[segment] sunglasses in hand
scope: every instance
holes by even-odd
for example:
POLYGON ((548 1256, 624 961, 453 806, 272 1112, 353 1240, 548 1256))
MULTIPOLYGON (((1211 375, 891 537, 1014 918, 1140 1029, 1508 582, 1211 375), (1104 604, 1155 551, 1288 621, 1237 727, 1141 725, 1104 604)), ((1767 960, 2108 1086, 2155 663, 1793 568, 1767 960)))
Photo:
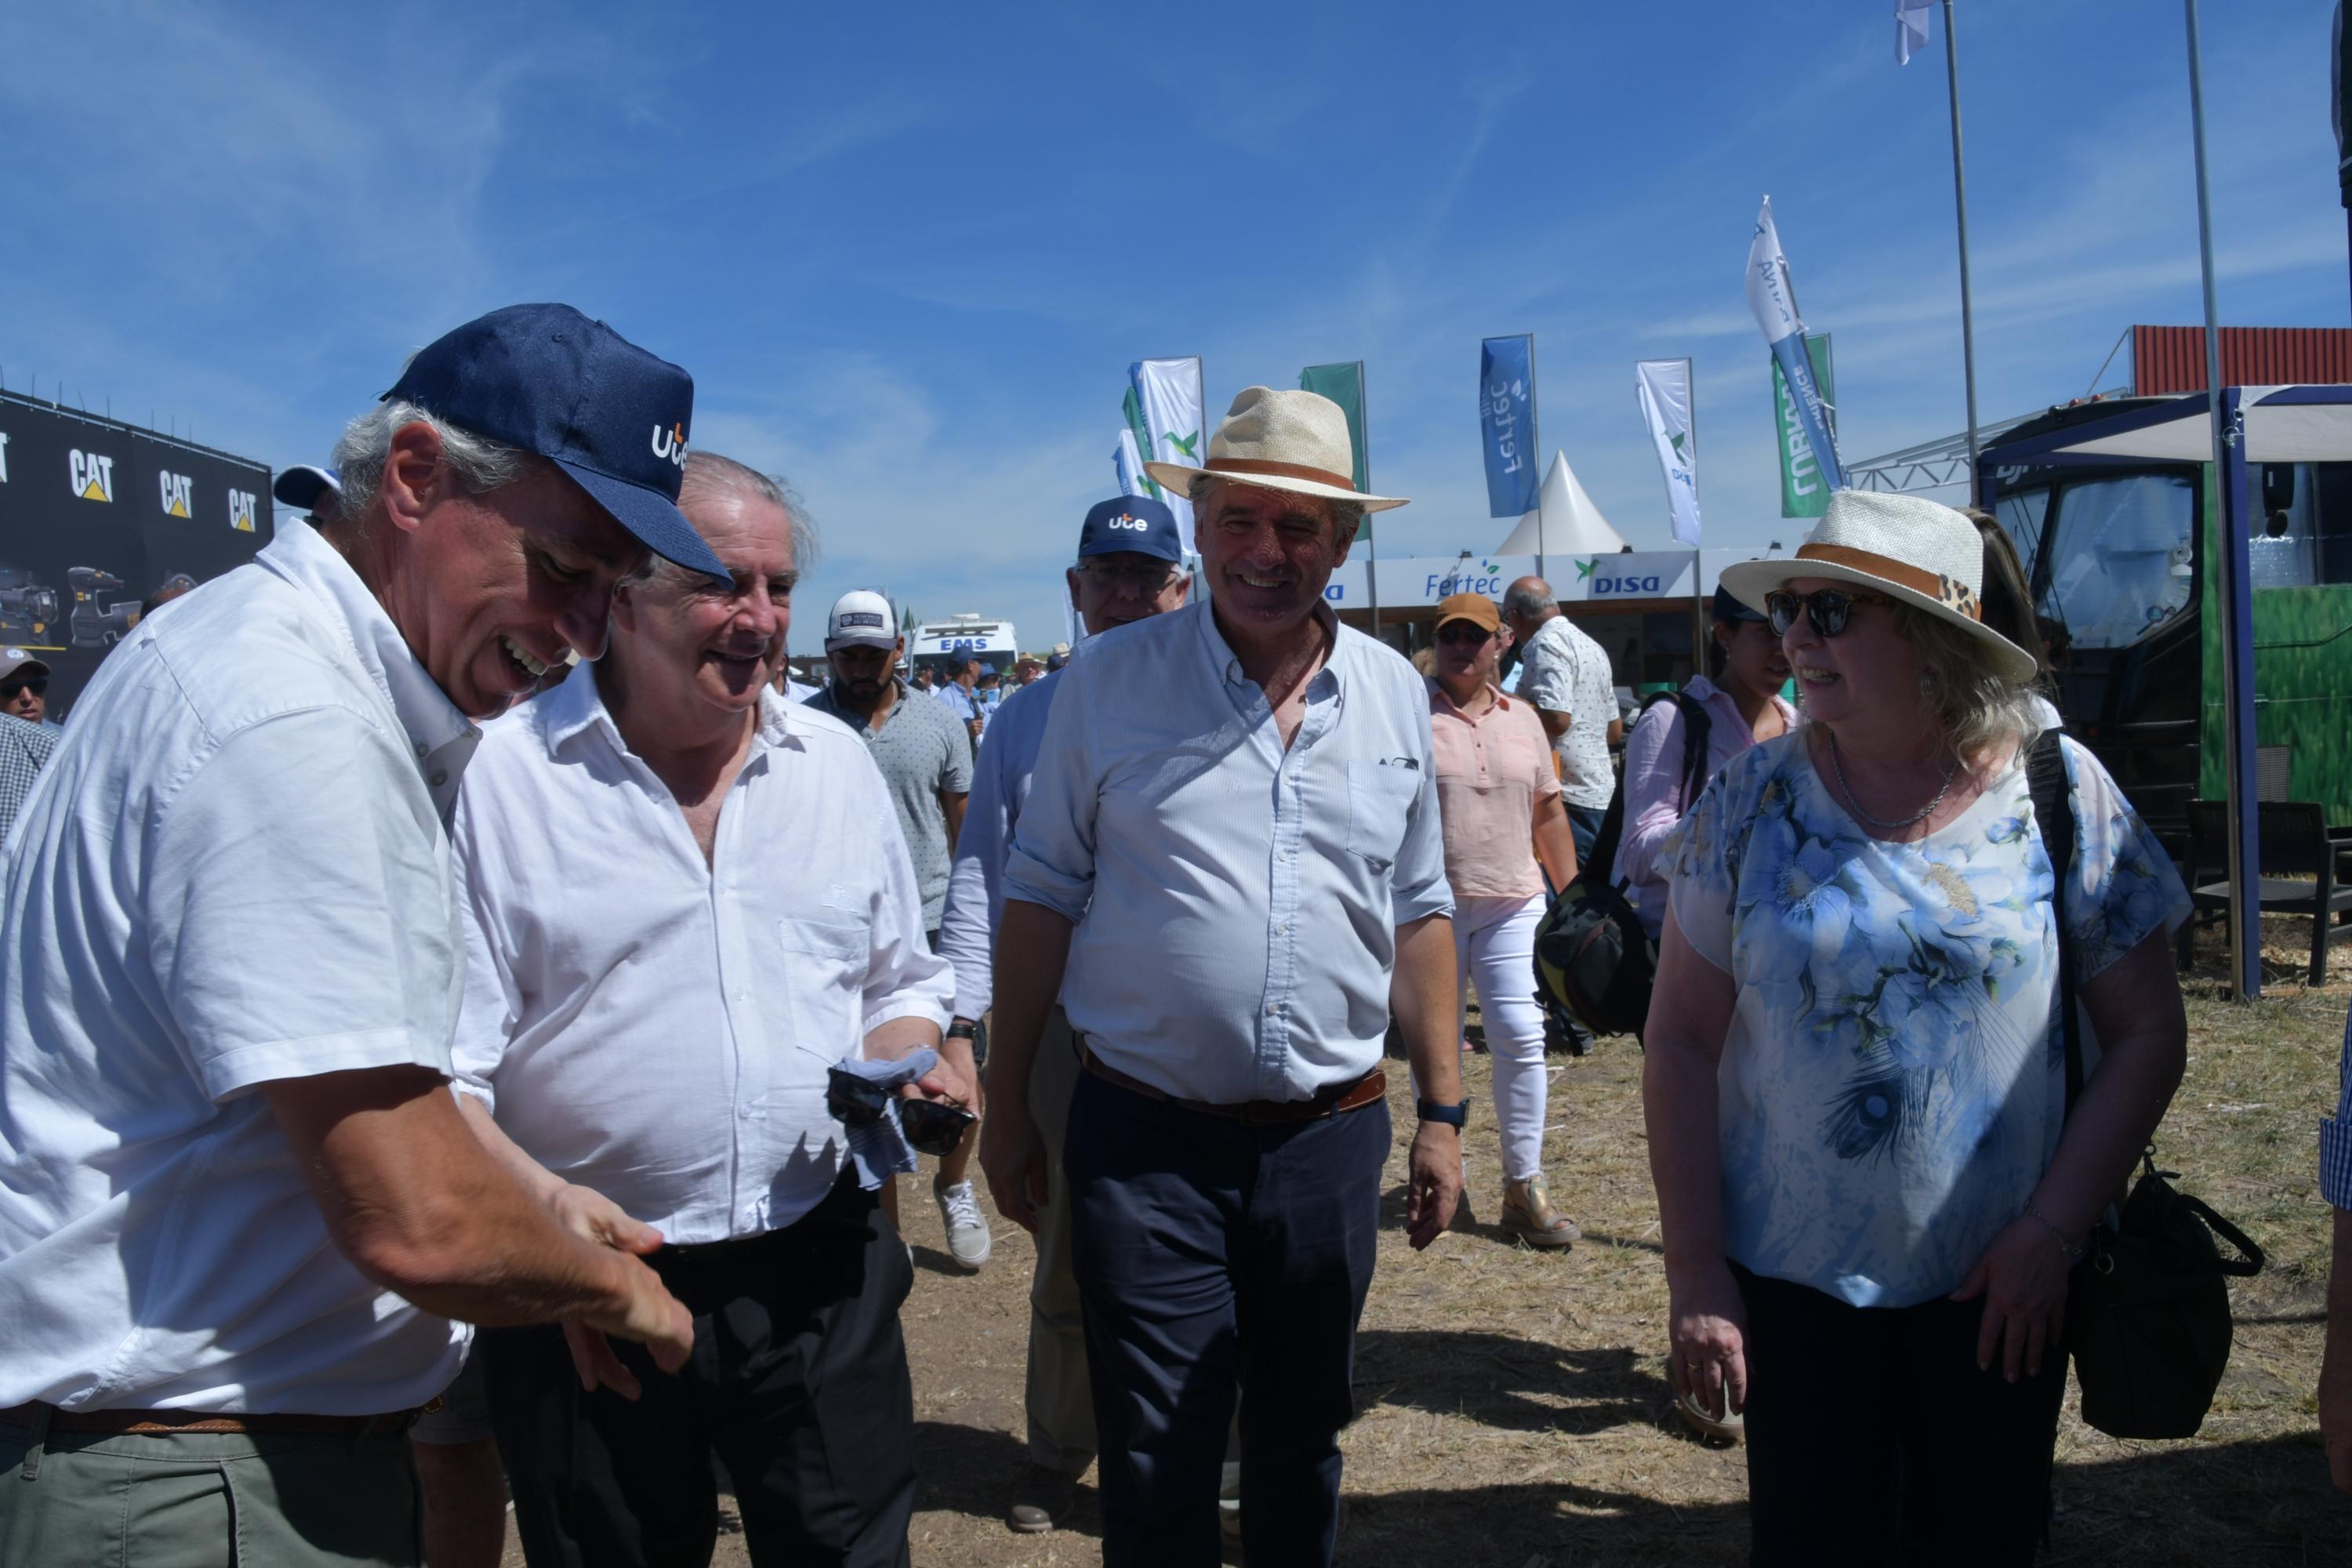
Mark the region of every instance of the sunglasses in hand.
POLYGON ((909 1145, 919 1152, 942 1157, 952 1151, 977 1117, 965 1108, 924 1099, 900 1097, 896 1089, 880 1087, 837 1066, 828 1070, 827 1110, 846 1127, 869 1126, 882 1120, 891 1100, 898 1100, 900 1128, 909 1145))

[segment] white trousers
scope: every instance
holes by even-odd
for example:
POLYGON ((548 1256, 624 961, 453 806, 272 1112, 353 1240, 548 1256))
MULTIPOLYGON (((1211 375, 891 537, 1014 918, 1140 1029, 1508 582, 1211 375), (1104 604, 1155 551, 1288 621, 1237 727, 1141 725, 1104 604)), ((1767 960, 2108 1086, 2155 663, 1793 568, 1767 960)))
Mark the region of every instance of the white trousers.
POLYGON ((1457 1037, 1462 1020, 1464 998, 1460 983, 1475 980, 1491 1061, 1495 1115, 1500 1135, 1506 1180, 1528 1180, 1540 1173, 1540 1148, 1548 1109, 1543 1018, 1536 995, 1531 952, 1535 933, 1547 905, 1544 896, 1457 898, 1453 926, 1457 954, 1457 1037))

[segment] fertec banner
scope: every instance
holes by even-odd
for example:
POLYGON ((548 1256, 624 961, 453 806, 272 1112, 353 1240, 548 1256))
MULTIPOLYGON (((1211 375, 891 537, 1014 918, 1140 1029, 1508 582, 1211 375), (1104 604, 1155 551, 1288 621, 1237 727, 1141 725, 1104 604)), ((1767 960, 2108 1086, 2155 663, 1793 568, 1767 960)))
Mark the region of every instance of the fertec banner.
MULTIPOLYGON (((1202 363, 1198 357, 1138 361, 1130 366, 1130 380, 1145 422, 1145 433, 1138 441, 1149 460, 1198 466, 1207 458, 1203 417, 1202 363)), ((1173 512, 1185 550, 1193 549, 1193 522, 1190 499, 1164 490, 1161 497, 1173 512)))
POLYGON ((1832 437, 1829 414, 1803 346, 1804 333, 1787 263, 1780 244, 1768 195, 1762 204, 1747 264, 1746 285, 1747 299, 1793 395, 1801 429, 1825 483, 1832 490, 1845 486, 1832 437))
POLYGON ((1701 542, 1701 521, 1696 483, 1696 453, 1692 417, 1691 361, 1687 359, 1636 362, 1637 399, 1653 440, 1669 497, 1672 535, 1679 543, 1696 549, 1701 542))
MULTIPOLYGON (((1780 437, 1783 518, 1819 518, 1825 513, 1830 487, 1823 483, 1784 377, 1776 360, 1772 371, 1776 424, 1780 437)), ((1808 334, 1805 340, 1808 356, 1830 414, 1833 437, 1835 396, 1831 340, 1829 334, 1808 334)))
POLYGON ((1538 464, 1532 333, 1519 336, 1485 339, 1482 343, 1479 393, 1480 417, 1491 517, 1518 518, 1538 507, 1540 478, 1538 464))

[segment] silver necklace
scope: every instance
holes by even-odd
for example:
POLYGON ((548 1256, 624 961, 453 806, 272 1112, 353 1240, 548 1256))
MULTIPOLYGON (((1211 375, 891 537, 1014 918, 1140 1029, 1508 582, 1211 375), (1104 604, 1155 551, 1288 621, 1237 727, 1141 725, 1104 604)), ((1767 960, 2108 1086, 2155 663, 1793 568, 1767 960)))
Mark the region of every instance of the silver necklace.
POLYGON ((1834 731, 1827 730, 1833 772, 1850 806, 1866 825, 1885 830, 1898 830, 1916 824, 1931 816, 1945 801, 1958 771, 1959 760, 1956 754, 1945 772, 1940 787, 1933 798, 1916 813, 1898 820, 1885 820, 1873 816, 1863 807, 1843 772, 1842 762, 1834 731))

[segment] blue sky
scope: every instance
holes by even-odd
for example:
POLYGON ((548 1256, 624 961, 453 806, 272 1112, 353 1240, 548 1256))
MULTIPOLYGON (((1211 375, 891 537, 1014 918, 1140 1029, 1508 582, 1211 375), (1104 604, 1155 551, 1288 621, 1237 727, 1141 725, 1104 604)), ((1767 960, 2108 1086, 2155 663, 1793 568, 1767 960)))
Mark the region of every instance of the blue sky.
MULTIPOLYGON (((1479 338, 1537 332, 1541 433, 1637 547, 1664 543, 1664 495, 1634 407, 1634 359, 1695 357, 1701 497, 1711 545, 1781 539, 1766 352, 1740 289, 1757 199, 1769 191, 1811 328, 1835 334, 1842 447, 1850 459, 1958 431, 1964 419, 1942 47, 1898 70, 1890 0, 1685 0, 1675 5, 1105 6, 145 5, 0 0, 0 374, 18 391, 27 380, 279 465, 318 458, 415 347, 479 310, 531 298, 570 300, 695 374, 695 443, 785 473, 808 499, 825 552, 798 601, 793 650, 816 650, 825 606, 849 586, 887 585, 928 616, 968 609, 1013 616, 1032 647, 1060 636, 1058 580, 1086 505, 1106 494, 1127 363, 1143 355, 1203 354, 1213 412, 1246 384, 1293 385, 1304 363, 1367 361, 1376 488, 1415 500, 1382 521, 1381 555, 1490 551, 1511 525, 1486 518, 1474 400, 1479 338)), ((2082 394, 2127 324, 2200 320, 2183 26, 2178 4, 1961 0, 1981 414, 1990 420, 2082 394)), ((2221 316, 2228 323, 2343 326, 2347 316, 2346 226, 2334 186, 2325 0, 2224 0, 2203 7, 2221 316)))

